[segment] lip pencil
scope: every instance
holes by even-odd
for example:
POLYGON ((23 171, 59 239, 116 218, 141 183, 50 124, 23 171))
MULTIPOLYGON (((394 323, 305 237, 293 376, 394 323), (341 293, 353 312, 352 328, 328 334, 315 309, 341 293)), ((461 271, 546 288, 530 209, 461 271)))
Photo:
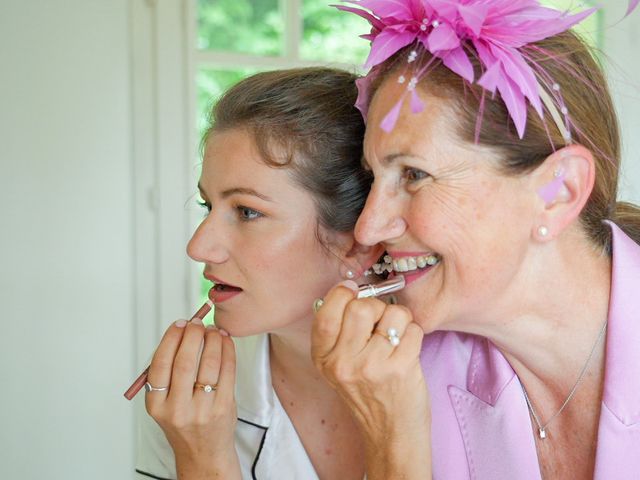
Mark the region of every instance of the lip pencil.
MULTIPOLYGON (((148 366, 131 385, 124 394, 124 397, 128 400, 132 400, 135 396, 143 387, 147 381, 147 377, 150 366, 148 366)), ((197 318, 202 320, 211 310, 213 305, 213 301, 209 298, 191 318, 189 321, 191 321, 197 318)))
MULTIPOLYGON (((405 285, 405 279, 403 275, 398 275, 390 279, 386 280, 376 284, 368 284, 360 286, 358 291, 357 298, 377 297, 383 295, 395 292, 402 289, 405 285)), ((124 394, 124 397, 131 401, 135 396, 143 387, 147 381, 147 377, 150 366, 148 366, 139 376, 127 390, 124 394)), ((210 311, 214 303, 210 298, 191 318, 190 322, 196 318, 203 319, 210 311)))

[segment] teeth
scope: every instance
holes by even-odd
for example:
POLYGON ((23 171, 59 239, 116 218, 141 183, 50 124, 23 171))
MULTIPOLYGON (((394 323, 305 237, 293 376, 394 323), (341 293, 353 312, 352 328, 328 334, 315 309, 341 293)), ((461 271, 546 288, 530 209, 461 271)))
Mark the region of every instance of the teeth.
POLYGON ((402 257, 394 260, 390 255, 386 255, 382 258, 384 263, 378 263, 371 266, 372 270, 379 275, 385 272, 390 272, 394 271, 403 273, 435 265, 441 261, 436 255, 432 255, 411 257, 402 257))

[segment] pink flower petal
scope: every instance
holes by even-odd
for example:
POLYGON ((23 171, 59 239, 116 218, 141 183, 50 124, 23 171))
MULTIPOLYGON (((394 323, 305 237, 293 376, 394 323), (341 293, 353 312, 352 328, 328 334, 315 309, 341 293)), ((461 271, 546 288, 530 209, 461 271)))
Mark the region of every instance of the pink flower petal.
POLYGON ((409 31, 400 32, 394 29, 387 28, 377 35, 371 46, 371 50, 365 64, 365 68, 370 68, 375 65, 380 64, 399 50, 412 42, 415 38, 416 34, 409 31))
POLYGON ((422 112, 424 109, 424 103, 419 96, 416 90, 415 89, 411 91, 410 105, 412 113, 416 114, 422 112))
POLYGON ((460 15, 464 21, 467 27, 471 29, 477 37, 481 34, 482 27, 489 11, 489 7, 486 5, 477 4, 469 6, 460 4, 457 8, 460 15))
POLYGON ((380 126, 386 133, 390 133, 392 131, 396 124, 401 110, 405 95, 402 95, 395 105, 387 114, 381 122, 380 126))
POLYGON ((443 62, 448 68, 462 77, 472 84, 474 80, 474 69, 466 53, 462 47, 457 48, 443 53, 442 58, 443 62))
POLYGON ((445 50, 451 50, 460 46, 460 40, 454 30, 447 24, 442 24, 438 27, 433 29, 428 39, 429 49, 432 53, 445 50))

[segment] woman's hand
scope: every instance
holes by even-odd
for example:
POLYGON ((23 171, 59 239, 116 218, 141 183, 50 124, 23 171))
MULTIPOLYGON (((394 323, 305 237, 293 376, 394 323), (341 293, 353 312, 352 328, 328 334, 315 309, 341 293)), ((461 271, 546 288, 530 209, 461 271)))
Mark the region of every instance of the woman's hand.
POLYGON ((388 305, 376 298, 356 299, 353 287, 357 288, 354 282, 345 282, 329 291, 316 315, 312 333, 312 354, 314 362, 323 375, 349 405, 365 439, 367 479, 431 479, 430 402, 419 358, 424 332, 412 319, 410 311, 401 305, 388 305), (395 347, 388 337, 389 329, 395 329, 400 341, 395 347))
POLYGON ((195 319, 188 323, 184 320, 177 321, 168 328, 153 357, 148 375, 149 384, 156 388, 168 386, 167 390, 153 390, 146 393, 146 409, 163 430, 175 454, 178 478, 183 480, 223 478, 228 479, 241 478, 240 467, 234 444, 234 433, 237 417, 234 394, 235 378, 235 349, 230 336, 221 334, 215 327, 204 327, 201 320, 195 319), (216 387, 211 392, 207 385, 216 387))

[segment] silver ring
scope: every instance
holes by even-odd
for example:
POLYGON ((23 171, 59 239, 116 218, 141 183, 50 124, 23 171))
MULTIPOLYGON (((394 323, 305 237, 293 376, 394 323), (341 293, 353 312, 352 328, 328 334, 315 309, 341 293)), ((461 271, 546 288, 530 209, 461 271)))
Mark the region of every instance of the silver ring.
POLYGON ((146 392, 161 391, 167 391, 169 387, 168 386, 162 387, 154 387, 148 382, 146 382, 144 387, 146 392))
POLYGON ((314 313, 317 313, 324 303, 323 299, 321 298, 319 298, 315 300, 313 304, 313 309, 314 313))

